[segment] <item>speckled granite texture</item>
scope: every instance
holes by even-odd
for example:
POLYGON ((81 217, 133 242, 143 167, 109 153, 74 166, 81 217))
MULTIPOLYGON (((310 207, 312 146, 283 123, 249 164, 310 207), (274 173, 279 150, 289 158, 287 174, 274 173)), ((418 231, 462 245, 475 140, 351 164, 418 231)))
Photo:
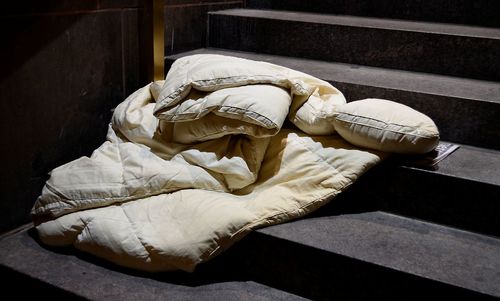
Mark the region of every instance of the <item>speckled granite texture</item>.
MULTIPOLYGON (((177 273, 145 274, 119 268, 93 258, 65 249, 46 249, 36 242, 33 231, 25 229, 17 233, 0 238, 0 273, 7 283, 18 281, 13 291, 17 297, 21 296, 28 297, 34 293, 39 297, 58 297, 66 299, 101 300, 263 300, 305 300, 305 299, 250 280, 243 274, 237 274, 236 265, 232 265, 221 260, 206 265, 193 274, 177 273), (19 283, 37 291, 25 290, 19 290, 19 283)), ((3 293, 11 286, 6 285, 3 293)))
POLYGON ((209 46, 220 48, 290 56, 371 66, 433 73, 489 80, 500 80, 500 29, 490 28, 481 28, 459 25, 452 25, 361 17, 277 11, 240 9, 212 12, 209 16, 210 27, 209 46))
POLYGON ((29 288, 43 287, 47 291, 69 298, 79 298, 97 300, 182 300, 190 299, 209 300, 304 300, 298 294, 316 300, 330 300, 334 298, 364 298, 371 297, 417 299, 440 295, 456 298, 463 297, 483 300, 494 296, 499 297, 500 243, 498 239, 413 220, 381 212, 376 211, 334 215, 300 220, 259 230, 241 241, 216 259, 200 266, 193 274, 179 273, 145 274, 122 269, 87 256, 64 249, 45 249, 37 243, 31 230, 23 229, 17 233, 0 237, 0 271, 5 278, 21 280, 29 288))
POLYGON ((500 27, 500 18, 498 18, 498 12, 500 9, 500 3, 495 0, 442 0, 426 1, 424 6, 421 0, 358 0, 354 1, 350 0, 338 0, 333 2, 322 0, 246 0, 247 8, 271 9, 295 11, 305 11, 321 13, 366 16, 385 18, 417 20, 424 20, 428 21, 478 25, 485 26, 493 26, 500 27))
MULTIPOLYGON (((346 202, 358 207, 363 206, 375 210, 381 210, 419 219, 495 236, 500 238, 500 220, 498 216, 500 205, 496 196, 500 195, 500 152, 466 146, 462 146, 438 164, 435 170, 429 170, 404 166, 405 162, 410 162, 409 158, 395 158, 371 170, 353 185, 346 193, 351 194, 346 202)), ((328 215, 332 213, 325 209, 322 215, 328 215)))
MULTIPOLYGON (((297 266, 288 268, 291 274, 310 274, 313 279, 309 280, 308 284, 314 283, 320 276, 312 276, 315 270, 321 271, 322 275, 336 275, 329 279, 334 291, 337 279, 351 289, 352 296, 385 296, 415 299, 446 293, 450 297, 469 297, 465 291, 453 289, 460 287, 494 296, 500 297, 500 288, 498 284, 500 280, 500 240, 376 211, 362 213, 348 214, 309 219, 262 229, 258 234, 267 236, 267 244, 259 244, 256 248, 273 249, 273 259, 283 257, 282 262, 295 262, 297 266), (308 246, 308 260, 300 261, 304 256, 298 254, 307 252, 304 246, 308 246), (274 239, 283 241, 280 246, 270 242, 274 239), (405 278, 409 275, 419 275, 422 279, 405 278), (366 292, 355 292, 360 289, 366 292), (350 264, 354 259, 356 264, 350 264)), ((487 296, 478 294, 478 298, 487 296)), ((278 269, 279 261, 274 268, 278 269)))

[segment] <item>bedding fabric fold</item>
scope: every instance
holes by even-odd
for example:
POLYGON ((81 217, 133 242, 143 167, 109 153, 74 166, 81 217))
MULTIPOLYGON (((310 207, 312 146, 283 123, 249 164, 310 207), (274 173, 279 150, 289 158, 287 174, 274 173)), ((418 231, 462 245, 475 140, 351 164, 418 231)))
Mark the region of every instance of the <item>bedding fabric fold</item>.
POLYGON ((148 271, 193 270, 196 265, 213 257, 233 244, 255 228, 280 223, 303 216, 329 201, 345 189, 367 170, 382 159, 383 153, 354 147, 336 134, 328 119, 345 100, 340 92, 329 84, 311 76, 276 65, 214 55, 199 55, 178 59, 164 81, 152 83, 136 91, 115 109, 106 141, 88 157, 83 157, 54 169, 31 213, 42 242, 55 246, 72 245, 79 249, 123 266, 148 271), (293 124, 287 126, 286 118, 293 124))

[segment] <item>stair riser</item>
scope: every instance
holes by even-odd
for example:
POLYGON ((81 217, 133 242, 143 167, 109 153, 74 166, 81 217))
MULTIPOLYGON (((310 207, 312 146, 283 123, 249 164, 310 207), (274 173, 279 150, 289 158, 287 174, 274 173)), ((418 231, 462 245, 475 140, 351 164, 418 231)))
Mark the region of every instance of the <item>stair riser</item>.
POLYGON ((481 147, 495 149, 500 149, 500 132, 497 125, 500 114, 500 104, 493 102, 478 101, 471 99, 463 99, 450 96, 437 95, 379 87, 362 85, 350 83, 333 82, 329 82, 342 91, 349 101, 357 100, 367 98, 379 98, 392 100, 409 106, 429 116, 435 122, 439 129, 441 140, 481 147))
POLYGON ((248 273, 250 278, 267 285, 315 300, 326 300, 339 299, 344 300, 363 299, 376 297, 393 300, 401 298, 407 300, 409 296, 423 300, 431 296, 442 295, 459 297, 464 296, 482 299, 487 298, 484 295, 394 270, 374 264, 280 239, 262 233, 254 232, 234 246, 233 246, 229 256, 239 256, 243 265, 241 269, 248 273))
MULTIPOLYGON (((358 203, 358 205, 351 204, 351 208, 357 207, 358 212, 363 206, 368 208, 368 203, 376 203, 369 205, 377 209, 419 219, 485 234, 500 237, 500 220, 497 215, 500 210, 500 203, 497 196, 500 195, 500 186, 457 178, 405 167, 396 167, 388 164, 374 169, 366 174, 361 180, 354 184, 345 197, 344 203, 351 202, 358 203)), ((330 209, 325 207, 325 211, 337 210, 333 201, 330 209)), ((323 215, 327 213, 319 213, 323 215)))
POLYGON ((426 220, 500 237, 500 221, 498 214, 500 207, 497 196, 500 195, 500 187, 493 185, 438 175, 430 176, 419 171, 407 169, 400 171, 392 175, 389 191, 390 198, 380 198, 381 207, 387 211, 426 220))
POLYGON ((209 17, 209 46, 213 47, 322 60, 396 69, 424 72, 490 80, 500 80, 500 40, 429 33, 336 25, 233 16, 211 13, 209 17))
POLYGON ((404 0, 360 0, 356 1, 348 0, 333 1, 317 0, 311 0, 307 1, 299 0, 247 0, 247 7, 252 8, 312 12, 328 14, 339 14, 385 18, 402 19, 463 24, 469 24, 485 26, 500 27, 500 19, 497 12, 500 11, 500 2, 493 0, 436 0, 432 1, 404 0))

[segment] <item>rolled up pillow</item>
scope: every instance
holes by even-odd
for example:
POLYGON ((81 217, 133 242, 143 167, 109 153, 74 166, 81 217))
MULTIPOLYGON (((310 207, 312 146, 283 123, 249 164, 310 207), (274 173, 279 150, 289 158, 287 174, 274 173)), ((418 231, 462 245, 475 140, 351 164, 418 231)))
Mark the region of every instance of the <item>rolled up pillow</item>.
POLYGON ((352 102, 351 102, 337 108, 337 110, 332 121, 336 131, 347 141, 357 146, 369 148, 387 152, 401 153, 406 154, 419 154, 426 153, 434 149, 439 142, 439 132, 437 127, 433 121, 427 116, 405 105, 391 101, 382 99, 366 99, 352 102))

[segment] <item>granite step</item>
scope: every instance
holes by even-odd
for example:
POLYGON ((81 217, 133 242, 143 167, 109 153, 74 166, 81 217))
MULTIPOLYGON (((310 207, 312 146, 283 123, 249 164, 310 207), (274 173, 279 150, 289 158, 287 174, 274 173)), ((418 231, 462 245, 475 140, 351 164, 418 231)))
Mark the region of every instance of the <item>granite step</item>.
POLYGON ((411 0, 359 0, 355 1, 349 0, 337 0, 333 1, 323 0, 246 0, 246 7, 256 9, 267 9, 310 12, 362 16, 367 16, 383 18, 415 20, 461 24, 467 24, 496 27, 500 27, 500 20, 498 13, 500 10, 500 2, 495 0, 435 0, 431 1, 411 0))
POLYGON ((167 57, 165 62, 167 70, 175 59, 187 55, 209 53, 234 56, 274 63, 304 72, 325 80, 331 83, 344 93, 348 101, 370 98, 383 98, 399 102, 410 106, 430 116, 436 123, 439 128, 443 140, 486 148, 500 149, 500 132, 496 126, 500 117, 500 83, 430 74, 362 66, 356 65, 297 58, 218 49, 200 49, 186 52, 167 57))
POLYGON ((301 12, 243 9, 233 9, 209 13, 209 34, 208 43, 210 47, 323 60, 378 67, 441 74, 486 80, 500 81, 500 29, 449 24, 409 21, 368 17, 333 15, 301 12))
POLYGON ((306 299, 254 281, 228 264, 223 256, 200 267, 192 274, 180 272, 162 273, 144 273, 121 268, 71 249, 47 248, 38 243, 34 229, 28 225, 0 237, 0 275, 3 279, 2 292, 5 296, 16 296, 16 298, 31 297, 35 293, 38 298, 54 300, 240 300, 298 300, 306 299))
POLYGON ((436 170, 428 170, 420 168, 408 167, 396 160, 395 164, 387 164, 373 173, 372 180, 368 179, 365 183, 369 183, 371 199, 377 202, 380 209, 402 215, 431 221, 477 232, 500 237, 500 219, 498 213, 500 209, 500 151, 461 145, 459 149, 439 163, 436 170))
POLYGON ((200 265, 194 272, 144 273, 121 268, 72 249, 47 248, 39 244, 33 229, 28 225, 16 232, 3 235, 0 239, 0 270, 6 291, 12 290, 18 297, 36 291, 38 296, 93 300, 300 300, 305 298, 314 300, 353 299, 377 297, 392 300, 404 299, 417 300, 438 296, 476 300, 498 299, 500 295, 500 239, 402 217, 384 212, 373 211, 303 219, 257 230, 246 237, 213 260, 200 265), (24 289, 20 291, 13 283, 23 283, 24 289))
POLYGON ((500 240, 495 238, 402 217, 378 211, 305 219, 261 229, 233 247, 248 251, 247 269, 255 281, 316 300, 379 298, 386 300, 425 300, 443 297, 447 299, 469 300, 496 299, 500 297, 500 240))
POLYGON ((454 227, 486 235, 500 237, 500 221, 498 214, 500 207, 500 152, 465 145, 461 145, 459 149, 438 163, 435 170, 413 167, 406 163, 412 161, 407 158, 395 157, 375 167, 364 175, 347 190, 330 203, 313 214, 316 216, 328 216, 348 212, 354 213, 358 212, 379 210, 417 219, 454 227))

